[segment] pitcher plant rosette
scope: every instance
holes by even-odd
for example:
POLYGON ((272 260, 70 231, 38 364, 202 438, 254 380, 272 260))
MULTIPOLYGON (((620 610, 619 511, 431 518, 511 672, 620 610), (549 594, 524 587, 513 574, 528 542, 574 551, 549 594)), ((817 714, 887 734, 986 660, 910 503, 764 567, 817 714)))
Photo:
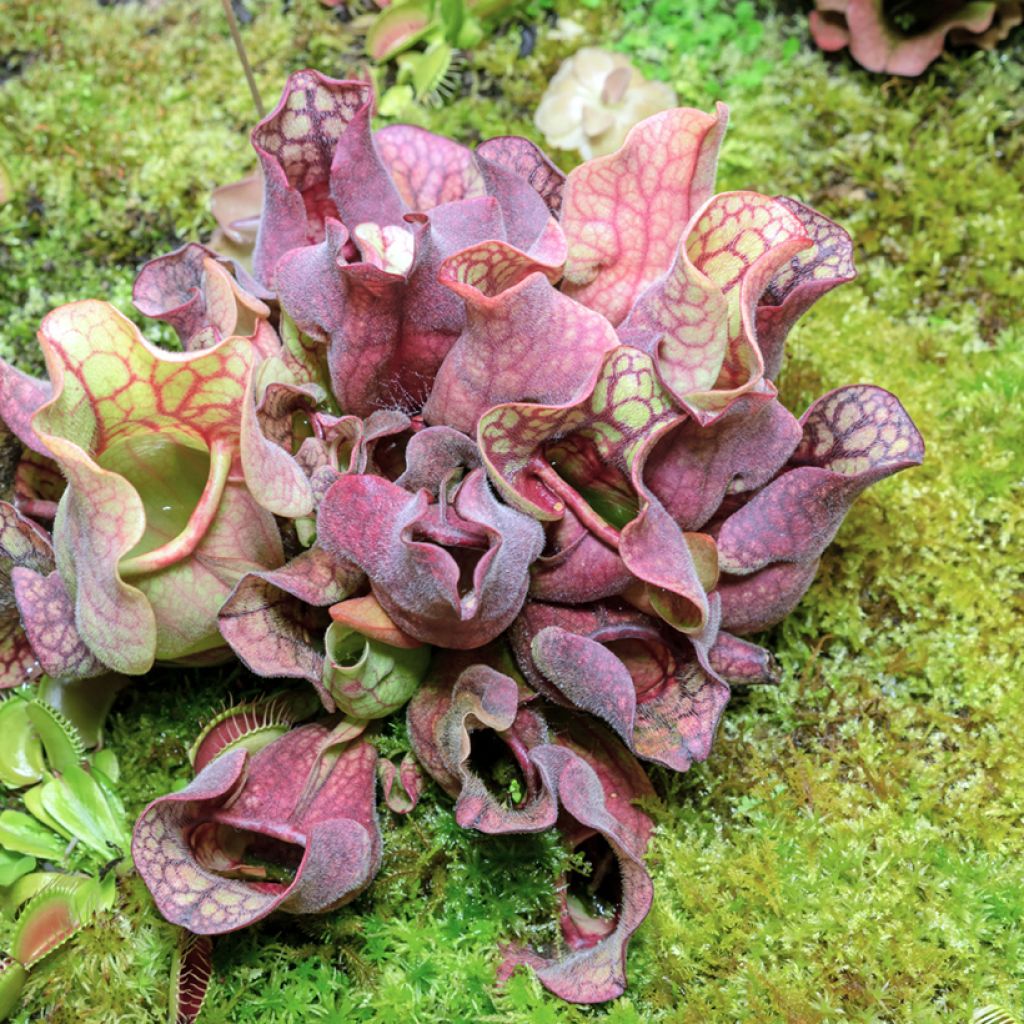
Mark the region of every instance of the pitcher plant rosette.
POLYGON ((947 42, 955 46, 971 46, 992 50, 1024 21, 1024 3, 1020 0, 835 0, 815 0, 815 9, 809 13, 809 28, 814 42, 824 51, 833 52, 848 48, 853 59, 869 71, 912 77, 922 74, 942 53, 947 42))
MULTIPOLYGON (((854 276, 851 239, 839 226, 792 198, 712 190, 727 111, 667 110, 635 126, 620 149, 563 174, 530 140, 503 136, 471 149, 413 126, 371 127, 371 87, 305 70, 291 76, 279 105, 252 132, 264 189, 250 272, 215 250, 194 243, 145 265, 135 287, 136 306, 179 332, 183 352, 154 348, 124 316, 102 301, 75 302, 50 313, 39 332, 49 378, 39 382, 3 365, 0 398, 13 468, 0 536, 5 594, 3 686, 38 677, 147 672, 155 662, 205 663, 234 654, 253 671, 313 697, 319 718, 288 697, 231 709, 207 727, 194 749, 195 781, 150 803, 135 826, 133 858, 165 918, 202 937, 238 929, 276 911, 318 914, 346 903, 370 884, 381 860, 375 790, 395 812, 411 811, 428 776, 452 798, 458 824, 490 834, 552 830, 593 867, 581 893, 578 879, 554 879, 560 908, 559 948, 504 947, 499 976, 524 963, 565 1000, 597 1004, 624 992, 626 944, 649 910, 654 892, 644 862, 653 822, 635 803, 653 792, 644 764, 682 771, 708 755, 732 686, 774 682, 771 654, 748 638, 782 620, 799 603, 853 500, 870 484, 922 461, 923 441, 897 398, 873 384, 838 387, 797 417, 779 402, 776 385, 788 330, 821 295, 854 276), (399 765, 379 758, 372 742, 377 721, 405 709, 411 752, 399 765), (484 747, 514 768, 518 784, 504 792, 477 756, 484 747)), ((187 946, 209 975, 208 943, 187 946)))

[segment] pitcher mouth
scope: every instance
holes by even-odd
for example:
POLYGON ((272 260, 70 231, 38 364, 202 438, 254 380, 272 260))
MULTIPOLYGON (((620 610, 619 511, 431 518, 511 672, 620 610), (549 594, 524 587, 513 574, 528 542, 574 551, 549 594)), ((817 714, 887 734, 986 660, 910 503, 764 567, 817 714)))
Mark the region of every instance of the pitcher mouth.
POLYGON ((966 5, 960 0, 882 0, 882 12, 887 24, 896 31, 907 36, 914 36, 927 32, 966 5))
POLYGON ((433 545, 443 550, 451 560, 457 571, 456 591, 463 615, 472 615, 480 602, 476 587, 477 569, 494 548, 492 533, 477 524, 461 519, 446 504, 428 506, 427 513, 415 523, 409 534, 409 539, 412 543, 433 545))
POLYGON ((215 821, 205 821, 196 825, 189 836, 189 842, 198 864, 224 878, 240 879, 258 885, 263 891, 284 889, 292 883, 305 852, 302 844, 270 834, 215 821))
POLYGON ((580 859, 580 869, 571 870, 565 880, 565 917, 562 928, 567 942, 573 949, 590 948, 609 936, 618 924, 622 902, 622 883, 618 860, 608 841, 601 835, 595 834, 575 847, 574 852, 580 859))
POLYGON ((232 446, 226 441, 214 441, 208 452, 172 441, 162 441, 145 437, 131 444, 116 445, 97 458, 99 466, 124 476, 135 488, 145 509, 146 528, 142 538, 118 564, 119 574, 125 579, 165 569, 191 555, 207 533, 219 509, 233 461, 232 446), (137 454, 142 450, 151 464, 154 449, 161 451, 164 462, 175 469, 173 475, 152 482, 157 493, 155 498, 148 496, 133 470, 138 467, 137 454), (172 481, 174 485, 173 494, 168 486, 172 481))
POLYGON ((614 654, 626 668, 632 679, 638 703, 655 699, 673 678, 677 668, 677 662, 670 649, 654 631, 643 627, 615 627, 608 630, 603 630, 591 637, 614 654))

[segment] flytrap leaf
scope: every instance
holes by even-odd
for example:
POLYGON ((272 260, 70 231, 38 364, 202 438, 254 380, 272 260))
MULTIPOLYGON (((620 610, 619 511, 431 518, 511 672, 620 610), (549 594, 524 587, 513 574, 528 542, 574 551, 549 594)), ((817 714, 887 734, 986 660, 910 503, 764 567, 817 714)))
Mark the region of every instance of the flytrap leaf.
POLYGON ((6 888, 13 885, 20 879, 34 870, 36 863, 34 858, 16 850, 0 846, 0 888, 6 888))
POLYGON ((0 848, 10 852, 23 854, 32 857, 59 863, 65 855, 67 844, 51 831, 31 816, 15 810, 8 809, 0 813, 0 848))
POLYGON ((194 934, 181 928, 172 963, 169 994, 169 1024, 193 1024, 198 1019, 206 996, 212 973, 212 939, 208 936, 194 934))
POLYGON ((123 809, 108 790, 93 775, 74 765, 42 786, 39 799, 41 805, 51 820, 59 825, 61 831, 74 837, 103 861, 111 860, 127 852, 129 840, 123 817, 123 809))
POLYGON ((86 748, 95 748, 103 737, 103 725, 117 695, 128 683, 127 677, 110 674, 106 674, 86 679, 56 679, 48 676, 39 681, 38 694, 40 701, 55 708, 64 722, 74 728, 86 748))
POLYGON ((194 770, 198 773, 215 758, 233 750, 241 748, 254 753, 285 734, 300 717, 287 699, 283 698, 250 702, 230 707, 219 713, 208 723, 189 749, 189 759, 194 770))
POLYGON ((57 708, 46 702, 35 700, 27 703, 26 712, 29 721, 43 747, 49 767, 54 773, 65 773, 80 766, 85 757, 85 745, 78 731, 63 715, 57 708))
POLYGON ((18 696, 12 696, 0 702, 0 735, 4 736, 0 747, 0 781, 5 787, 14 789, 30 785, 42 780, 45 770, 42 745, 28 715, 29 701, 18 696))
POLYGON ((70 876, 60 876, 25 904, 19 914, 11 942, 11 954, 26 967, 30 968, 69 940, 85 923, 83 888, 91 880, 70 876))
POLYGON ((0 1021, 7 1019, 19 1004, 27 975, 25 967, 14 958, 0 951, 0 1021))
POLYGON ((43 871, 33 870, 28 873, 22 875, 10 885, 2 888, 0 895, 0 913, 13 919, 19 908, 58 877, 52 871, 43 871))

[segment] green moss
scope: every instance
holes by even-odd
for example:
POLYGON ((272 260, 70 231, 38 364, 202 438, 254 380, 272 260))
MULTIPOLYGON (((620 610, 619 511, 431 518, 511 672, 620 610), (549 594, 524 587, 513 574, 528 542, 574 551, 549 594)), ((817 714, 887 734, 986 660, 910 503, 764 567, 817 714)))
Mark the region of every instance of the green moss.
MULTIPOLYGON (((795 614, 767 637, 784 668, 781 688, 736 694, 711 760, 679 778, 656 773, 655 908, 630 948, 630 995, 607 1009, 572 1008, 551 999, 525 973, 494 989, 495 946, 502 938, 549 940, 560 852, 548 837, 495 841, 457 829, 435 791, 407 820, 383 812, 386 860, 377 884, 351 907, 322 919, 277 918, 217 943, 208 1021, 392 1020, 529 1022, 938 1021, 965 1020, 975 1004, 1024 1004, 1021 704, 1017 691, 1024 669, 1024 585, 1021 580, 1024 372, 1023 285, 1010 269, 1024 265, 1024 209, 1019 202, 1024 41, 1020 33, 1001 52, 947 57, 916 82, 883 79, 811 50, 800 20, 771 15, 758 49, 772 64, 758 84, 745 79, 742 34, 701 51, 666 56, 664 70, 685 103, 706 107, 723 92, 734 108, 719 185, 793 194, 844 223, 856 237, 861 278, 821 301, 792 336, 782 396, 797 411, 824 390, 852 381, 872 381, 899 393, 928 440, 927 464, 867 492, 823 560, 820 578, 795 614)), ((0 29, 0 52, 23 69, 0 89, 0 125, 19 194, 0 211, 1 351, 32 365, 31 338, 40 316, 53 304, 92 294, 126 309, 136 264, 212 226, 205 208, 209 189, 248 170, 251 105, 214 3, 97 7, 88 0, 49 5, 12 0, 0 29)), ((33 973, 29 998, 59 1023, 160 1020, 173 939, 135 882, 125 885, 119 910, 33 973)), ((186 749, 197 723, 226 701, 259 692, 264 685, 234 670, 163 673, 136 685, 118 704, 112 732, 131 809, 188 777, 186 749)), ((420 121, 466 140, 508 130, 533 134, 529 109, 567 47, 543 41, 529 60, 518 60, 519 31, 496 36, 475 58, 472 92, 420 121)), ((273 97, 286 72, 310 62, 337 73, 350 64, 354 45, 344 25, 313 0, 295 0, 290 11, 262 1, 245 31, 265 97, 273 97)), ((614 11, 586 12, 590 39, 617 40, 614 11)), ((400 757, 405 734, 399 721, 386 725, 385 752, 400 757)))

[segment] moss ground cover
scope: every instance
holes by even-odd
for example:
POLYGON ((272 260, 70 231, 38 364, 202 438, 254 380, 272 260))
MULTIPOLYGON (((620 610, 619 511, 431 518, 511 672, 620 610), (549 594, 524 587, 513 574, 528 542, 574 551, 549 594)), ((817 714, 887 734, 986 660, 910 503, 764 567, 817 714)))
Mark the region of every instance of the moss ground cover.
MULTIPOLYGON (((1024 860, 1021 674, 1024 667, 1021 488, 1024 481, 1024 325, 1021 321, 1024 212, 1018 196, 1024 155, 1024 36, 1001 51, 942 60, 918 81, 887 80, 812 50, 798 15, 765 14, 752 76, 747 15, 674 47, 670 28, 685 3, 651 4, 648 37, 637 34, 637 4, 577 12, 590 42, 617 39, 675 84, 683 103, 705 107, 721 96, 733 107, 718 185, 792 194, 842 222, 856 239, 861 277, 823 300, 792 335, 782 397, 799 412, 812 396, 848 380, 882 384, 900 395, 930 445, 926 466, 877 487, 854 507, 804 604, 767 639, 784 668, 781 688, 735 695, 712 758, 680 778, 656 775, 655 909, 630 946, 630 995, 608 1007, 589 1010, 561 1005, 524 974, 497 993, 492 981, 498 940, 550 937, 559 849, 548 838, 488 839, 458 829, 438 796, 406 820, 385 816, 385 863, 377 883, 351 907, 325 918, 275 920, 218 942, 206 1021, 424 1021, 794 1022, 966 1020, 976 1003, 1024 1007, 1024 860)), ((50 307, 83 296, 107 298, 131 314, 130 286, 139 263, 209 229, 208 190, 249 170, 251 104, 216 4, 193 1, 100 7, 90 0, 51 5, 6 0, 0 25, 0 147, 16 192, 0 213, 0 353, 33 370, 35 326, 50 307)), ((55 1021, 145 1022, 162 1019, 173 936, 136 880, 115 912, 32 974, 28 1006, 55 1021)), ((199 720, 262 684, 236 669, 156 673, 120 698, 111 730, 132 811, 189 775, 185 751, 199 720)), ((463 96, 447 107, 415 113, 423 123, 464 140, 510 131, 533 135, 529 112, 568 44, 549 42, 541 25, 533 54, 521 59, 523 27, 515 25, 472 57, 463 96)), ((346 24, 312 0, 251 4, 246 36, 265 97, 274 96, 288 72, 307 65, 340 75, 359 55, 346 24)), ((405 750, 402 725, 393 723, 381 753, 405 750)), ((169 342, 167 329, 145 324, 153 339, 169 342)))

